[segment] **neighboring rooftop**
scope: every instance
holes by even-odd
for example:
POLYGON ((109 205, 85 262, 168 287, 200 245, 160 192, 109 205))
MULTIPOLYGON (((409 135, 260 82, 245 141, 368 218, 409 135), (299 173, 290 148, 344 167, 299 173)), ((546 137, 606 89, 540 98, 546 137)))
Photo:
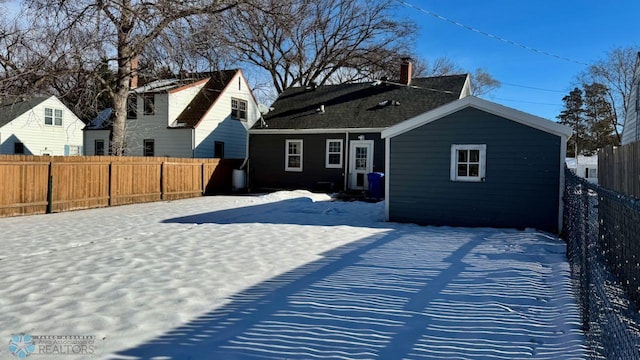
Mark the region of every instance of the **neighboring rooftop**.
POLYGON ((198 93, 183 111, 176 119, 176 126, 183 127, 195 127, 206 114, 218 97, 227 86, 238 71, 237 69, 235 70, 224 70, 211 73, 209 79, 198 93))
POLYGON ((316 88, 298 87, 288 89, 281 93, 272 106, 273 110, 264 116, 264 124, 258 121, 253 129, 267 128, 272 129, 320 129, 343 128, 385 128, 463 97, 462 93, 468 76, 465 74, 411 79, 411 85, 383 81, 320 86, 316 88))
MULTIPOLYGON (((196 74, 192 77, 181 79, 163 79, 150 82, 145 85, 132 90, 132 92, 139 94, 146 93, 169 93, 200 84, 204 82, 204 85, 187 106, 178 116, 174 122, 172 127, 195 127, 208 111, 221 93, 227 86, 231 80, 239 70, 236 69, 203 73, 196 74)), ((86 129, 109 129, 111 125, 112 108, 107 108, 98 114, 90 123, 86 129)))
POLYGON ((29 98, 25 98, 5 99, 0 100, 0 126, 3 126, 10 122, 39 104, 48 99, 48 97, 33 97, 29 98))

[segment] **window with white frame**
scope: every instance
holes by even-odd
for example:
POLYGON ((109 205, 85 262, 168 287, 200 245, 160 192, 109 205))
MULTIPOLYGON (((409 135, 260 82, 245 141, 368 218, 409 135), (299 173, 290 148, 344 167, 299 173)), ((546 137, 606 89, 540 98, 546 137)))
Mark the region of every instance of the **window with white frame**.
POLYGON ((235 98, 231 98, 231 116, 236 119, 243 120, 247 121, 247 101, 235 98))
POLYGON ((466 144, 462 145, 456 144, 451 145, 451 159, 450 180, 455 181, 459 181, 478 182, 485 181, 486 163, 486 144, 466 144))
POLYGON ((303 140, 286 140, 285 166, 285 171, 302 171, 303 151, 303 140))
POLYGON ((45 115, 44 119, 45 125, 49 125, 62 126, 62 123, 63 113, 61 109, 45 108, 45 115))
POLYGON ((82 154, 82 146, 78 145, 69 145, 66 151, 66 154, 64 155, 73 156, 81 156, 82 154))
POLYGON ((326 157, 325 164, 326 168, 342 168, 343 150, 343 139, 326 139, 326 157))

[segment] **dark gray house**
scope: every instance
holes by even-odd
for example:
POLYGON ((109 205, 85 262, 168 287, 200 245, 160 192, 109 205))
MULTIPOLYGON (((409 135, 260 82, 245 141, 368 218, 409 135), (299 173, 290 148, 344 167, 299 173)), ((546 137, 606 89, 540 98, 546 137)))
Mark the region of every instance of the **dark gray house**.
POLYGON ((410 64, 404 64, 403 77, 399 82, 383 81, 288 89, 279 96, 272 106, 272 110, 254 125, 249 132, 248 186, 252 189, 304 189, 330 191, 363 190, 368 188, 367 174, 371 172, 383 172, 385 168, 385 145, 380 133, 389 127, 461 98, 470 94, 468 75, 458 75, 411 79, 410 64))
POLYGON ((484 227, 535 228, 556 233, 562 228, 562 197, 564 181, 564 163, 567 139, 572 129, 557 123, 474 97, 470 96, 442 106, 384 130, 382 136, 386 142, 385 198, 386 196, 386 220, 433 225, 484 227))

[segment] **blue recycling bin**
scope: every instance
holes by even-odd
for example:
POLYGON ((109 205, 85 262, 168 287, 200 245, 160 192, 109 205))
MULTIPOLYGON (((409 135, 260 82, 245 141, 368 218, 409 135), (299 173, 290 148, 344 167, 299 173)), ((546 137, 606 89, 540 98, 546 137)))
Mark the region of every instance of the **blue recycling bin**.
POLYGON ((384 173, 378 172, 367 173, 368 181, 368 185, 369 197, 374 198, 384 198, 384 188, 383 183, 384 177, 384 173))

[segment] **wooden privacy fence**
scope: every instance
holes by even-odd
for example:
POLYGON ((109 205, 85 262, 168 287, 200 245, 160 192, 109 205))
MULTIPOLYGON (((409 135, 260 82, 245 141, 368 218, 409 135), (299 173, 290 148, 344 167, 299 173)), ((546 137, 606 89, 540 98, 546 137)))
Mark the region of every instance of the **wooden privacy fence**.
POLYGON ((638 198, 640 198, 640 141, 626 145, 617 147, 612 146, 608 146, 598 151, 598 184, 603 187, 638 198))
POLYGON ((63 157, 0 155, 0 217, 16 215, 36 214, 102 207, 163 200, 172 200, 200 196, 213 193, 231 192, 232 172, 242 164, 242 159, 190 159, 155 157, 116 157, 104 156, 82 157, 63 157))

